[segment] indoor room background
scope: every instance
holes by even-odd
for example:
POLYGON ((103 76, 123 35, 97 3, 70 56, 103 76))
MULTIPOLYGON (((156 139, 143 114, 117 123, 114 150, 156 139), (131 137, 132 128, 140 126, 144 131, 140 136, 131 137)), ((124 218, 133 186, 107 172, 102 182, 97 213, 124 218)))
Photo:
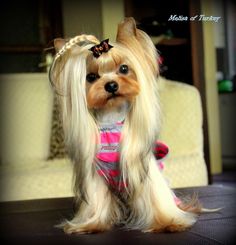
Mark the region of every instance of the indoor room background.
MULTIPOLYGON (((52 1, 40 0, 33 1, 27 0, 18 1, 10 0, 1 3, 0 16, 1 35, 0 40, 0 106, 1 124, 0 135, 1 145, 0 164, 2 176, 11 172, 9 179, 22 176, 21 167, 29 163, 28 174, 36 167, 29 164, 33 159, 37 159, 39 168, 44 168, 46 163, 41 161, 47 159, 50 146, 52 112, 51 108, 54 102, 51 93, 47 73, 53 58, 52 40, 57 37, 69 38, 82 33, 94 34, 101 39, 109 38, 111 41, 115 41, 117 24, 126 16, 133 16, 137 21, 138 26, 150 35, 160 54, 160 71, 162 76, 168 79, 195 86, 200 92, 203 110, 204 154, 207 165, 210 181, 212 175, 219 174, 225 171, 235 171, 236 167, 236 91, 236 30, 236 7, 234 1, 206 1, 202 0, 194 1, 181 0, 175 1, 149 0, 144 1, 138 0, 86 0, 70 0, 52 1), (218 21, 184 21, 185 16, 189 18, 199 13, 209 16, 220 17, 218 21), (180 18, 176 21, 170 20, 172 14, 180 18), (41 90, 45 92, 43 97, 39 94, 41 90), (42 85, 36 86, 40 81, 44 81, 42 85), (30 83, 35 83, 35 86, 29 87, 30 83), (40 102, 43 106, 39 107, 40 102)), ((59 168, 65 165, 59 163, 59 168)), ((66 174, 63 178, 71 177, 66 174)))

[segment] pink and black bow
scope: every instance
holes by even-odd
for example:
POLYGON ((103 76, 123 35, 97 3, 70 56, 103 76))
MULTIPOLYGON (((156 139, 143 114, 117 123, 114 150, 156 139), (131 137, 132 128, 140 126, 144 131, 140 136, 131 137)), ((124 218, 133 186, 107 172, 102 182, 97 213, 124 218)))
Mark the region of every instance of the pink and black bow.
POLYGON ((101 43, 97 45, 96 45, 89 49, 90 50, 93 52, 93 56, 96 58, 97 58, 104 53, 108 52, 113 46, 108 43, 109 41, 109 39, 107 39, 102 41, 101 42, 101 43))

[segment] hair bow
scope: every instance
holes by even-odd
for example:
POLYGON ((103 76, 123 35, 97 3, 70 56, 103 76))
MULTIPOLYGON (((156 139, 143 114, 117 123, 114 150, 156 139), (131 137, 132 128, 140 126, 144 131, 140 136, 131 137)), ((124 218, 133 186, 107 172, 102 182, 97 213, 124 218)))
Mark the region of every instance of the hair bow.
POLYGON ((109 39, 108 39, 101 41, 100 44, 96 45, 89 49, 90 50, 93 52, 93 56, 96 58, 97 58, 104 53, 108 52, 113 46, 108 43, 109 41, 109 39))

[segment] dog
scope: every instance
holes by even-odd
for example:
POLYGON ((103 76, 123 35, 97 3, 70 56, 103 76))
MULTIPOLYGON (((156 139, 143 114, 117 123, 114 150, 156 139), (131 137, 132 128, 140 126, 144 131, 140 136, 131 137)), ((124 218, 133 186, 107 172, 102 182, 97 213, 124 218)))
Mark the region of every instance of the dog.
POLYGON ((121 22, 118 26, 116 41, 110 44, 108 39, 101 42, 93 35, 80 35, 68 40, 60 39, 54 39, 54 45, 57 52, 50 70, 50 80, 58 96, 60 102, 65 139, 71 160, 74 164, 74 185, 75 201, 77 209, 72 220, 66 220, 62 225, 66 233, 92 233, 110 230, 114 226, 123 226, 129 229, 136 229, 146 232, 182 231, 190 227, 196 222, 201 206, 197 200, 186 202, 177 198, 168 185, 161 172, 162 164, 161 158, 168 152, 168 148, 162 143, 157 141, 160 128, 160 111, 157 78, 159 74, 158 67, 158 54, 149 36, 137 27, 134 19, 130 17, 121 22), (155 154, 155 148, 159 153, 155 154))

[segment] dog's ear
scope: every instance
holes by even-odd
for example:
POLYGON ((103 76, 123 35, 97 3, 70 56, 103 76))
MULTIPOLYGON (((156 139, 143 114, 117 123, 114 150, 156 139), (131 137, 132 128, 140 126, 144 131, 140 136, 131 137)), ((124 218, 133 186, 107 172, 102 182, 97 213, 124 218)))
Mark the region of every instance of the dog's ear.
POLYGON ((122 43, 126 40, 132 37, 136 37, 137 32, 136 24, 134 18, 130 17, 126 18, 125 18, 123 22, 119 23, 118 28, 117 34, 116 41, 122 43))
POLYGON ((66 40, 61 38, 57 38, 55 39, 54 40, 54 47, 57 53, 65 44, 66 42, 66 40))
POLYGON ((149 65, 152 69, 154 73, 154 74, 158 74, 158 67, 157 63, 158 57, 156 49, 151 39, 144 31, 140 30, 136 27, 136 23, 134 19, 135 18, 130 17, 129 18, 125 18, 125 20, 118 25, 118 30, 116 39, 117 43, 120 43, 130 49, 142 56, 146 59, 149 65))

